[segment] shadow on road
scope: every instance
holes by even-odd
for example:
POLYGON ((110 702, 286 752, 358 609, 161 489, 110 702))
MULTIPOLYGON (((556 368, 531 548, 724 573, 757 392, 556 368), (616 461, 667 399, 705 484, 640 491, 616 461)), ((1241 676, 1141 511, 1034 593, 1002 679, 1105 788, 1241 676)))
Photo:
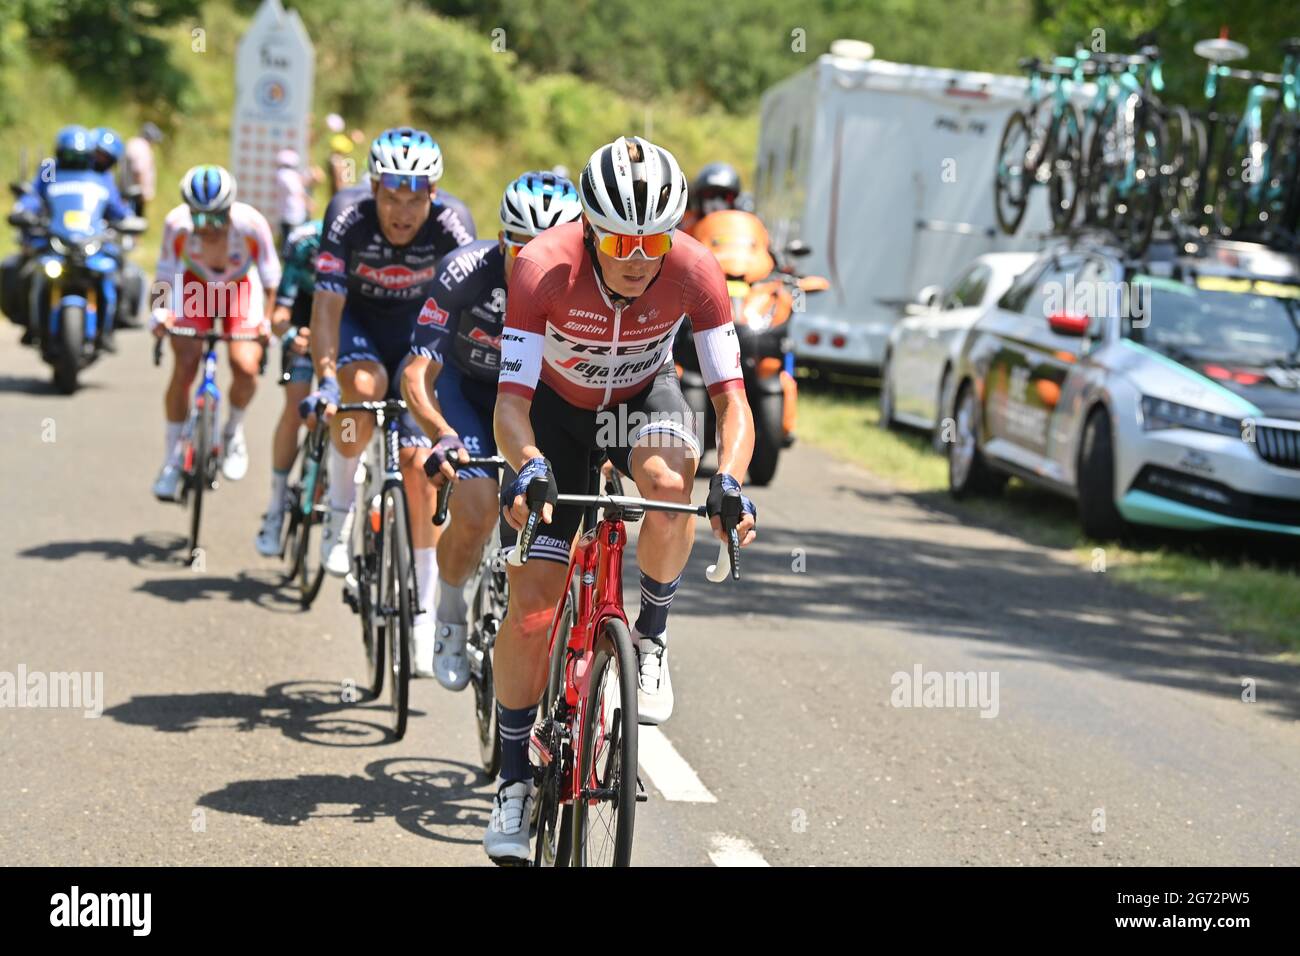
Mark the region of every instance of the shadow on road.
MULTIPOLYGON (((253 731, 265 728, 278 731, 293 740, 329 747, 362 747, 393 742, 393 733, 388 725, 390 710, 382 701, 359 700, 351 703, 343 700, 344 687, 339 683, 322 681, 295 681, 271 685, 263 695, 228 692, 138 696, 104 711, 105 716, 129 725, 148 727, 168 734, 215 730, 253 731)), ((411 717, 422 715, 421 711, 411 708, 411 717)))
POLYGON ((186 544, 186 538, 175 534, 156 533, 138 535, 129 541, 109 539, 91 539, 53 542, 28 549, 19 553, 19 557, 28 557, 54 561, 62 561, 85 555, 99 555, 109 560, 126 560, 134 565, 144 567, 176 564, 175 552, 186 544))
MULTIPOLYGON (((1193 600, 1164 599, 1139 592, 1079 564, 1071 553, 1060 557, 1035 548, 975 546, 961 537, 963 518, 921 502, 923 510, 908 522, 906 534, 872 533, 871 527, 832 532, 764 527, 754 545, 742 551, 742 581, 711 585, 704 580, 704 567, 715 559, 716 550, 701 531, 673 609, 675 614, 741 618, 753 613, 783 623, 791 654, 817 653, 799 627, 802 621, 829 621, 840 625, 828 640, 862 640, 859 625, 890 627, 931 637, 986 641, 990 660, 1037 656, 1067 668, 1088 668, 1134 681, 1182 688, 1229 700, 1241 700, 1243 678, 1256 680, 1258 708, 1276 717, 1300 718, 1300 665, 1279 659, 1272 647, 1258 650, 1212 628, 1193 600)), ((844 486, 835 490, 868 499, 892 496, 844 486)), ((635 596, 635 563, 629 560, 627 593, 635 596)))
POLYGON ((177 603, 220 599, 249 602, 270 610, 299 612, 301 608, 298 597, 285 589, 283 575, 274 571, 240 572, 234 576, 216 576, 197 571, 189 574, 147 580, 138 585, 134 590, 177 603))
POLYGON ((304 774, 291 778, 237 781, 199 798, 198 805, 223 812, 251 816, 273 825, 296 826, 313 819, 346 817, 360 823, 372 823, 381 818, 393 818, 402 828, 418 836, 449 844, 472 845, 479 843, 491 813, 491 785, 476 767, 456 761, 428 758, 390 758, 369 763, 361 775, 304 774), (344 812, 326 812, 326 808, 352 807, 344 812))

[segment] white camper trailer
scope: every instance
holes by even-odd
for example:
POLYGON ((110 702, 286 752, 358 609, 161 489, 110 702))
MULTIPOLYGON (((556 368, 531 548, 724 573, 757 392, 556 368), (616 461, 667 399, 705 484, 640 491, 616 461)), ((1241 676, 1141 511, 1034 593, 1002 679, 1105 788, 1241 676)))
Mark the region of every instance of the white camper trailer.
MULTIPOLYGON (((1025 103, 1027 79, 871 60, 870 45, 839 41, 813 65, 768 90, 763 97, 755 195, 756 211, 768 226, 777 250, 798 238, 812 251, 797 263, 800 271, 828 277, 830 290, 808 298, 805 310, 793 317, 791 333, 799 362, 877 369, 891 325, 925 286, 944 285, 967 263, 982 252, 1036 250, 1051 227, 1044 188, 1037 188, 1016 237, 1000 232, 994 213, 993 184, 999 141, 1008 115, 1025 103)), ((1074 93, 1081 104, 1089 89, 1074 93)))

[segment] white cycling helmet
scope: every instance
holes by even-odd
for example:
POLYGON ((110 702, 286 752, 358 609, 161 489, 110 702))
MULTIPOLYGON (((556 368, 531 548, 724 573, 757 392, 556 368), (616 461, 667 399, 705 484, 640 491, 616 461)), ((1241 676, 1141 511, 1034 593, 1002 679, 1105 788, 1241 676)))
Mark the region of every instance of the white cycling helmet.
POLYGON ((225 168, 215 165, 205 164, 193 167, 185 173, 181 181, 181 193, 183 201, 194 212, 220 212, 229 208, 235 200, 236 192, 235 178, 225 168))
POLYGON ((553 226, 578 220, 582 212, 576 189, 570 181, 549 171, 533 171, 522 174, 505 188, 500 208, 500 222, 505 231, 535 236, 553 226))
POLYGON ((372 180, 386 174, 426 177, 435 183, 443 175, 443 161, 439 146, 427 132, 409 127, 399 127, 386 130, 373 141, 370 151, 368 169, 372 180))
POLYGON ((650 235, 672 231, 678 225, 685 211, 687 199, 686 179, 672 153, 639 137, 621 137, 595 151, 582 172, 579 190, 583 210, 591 223, 603 231, 627 235, 650 235))

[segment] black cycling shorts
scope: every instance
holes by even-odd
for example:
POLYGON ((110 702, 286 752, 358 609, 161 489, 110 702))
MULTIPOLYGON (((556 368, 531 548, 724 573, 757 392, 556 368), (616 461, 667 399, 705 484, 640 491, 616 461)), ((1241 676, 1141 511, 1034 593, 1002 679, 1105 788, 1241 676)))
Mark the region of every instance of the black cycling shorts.
MULTIPOLYGON (((644 390, 622 404, 598 412, 572 406, 544 383, 538 383, 529 414, 537 446, 551 464, 559 494, 590 494, 592 474, 607 456, 622 473, 631 475, 629 457, 633 446, 651 444, 667 447, 689 447, 688 455, 698 459, 700 452, 699 427, 683 395, 674 366, 668 362, 644 390)), ((556 507, 551 524, 540 527, 528 556, 568 564, 573 540, 581 523, 583 509, 573 506, 556 507)))

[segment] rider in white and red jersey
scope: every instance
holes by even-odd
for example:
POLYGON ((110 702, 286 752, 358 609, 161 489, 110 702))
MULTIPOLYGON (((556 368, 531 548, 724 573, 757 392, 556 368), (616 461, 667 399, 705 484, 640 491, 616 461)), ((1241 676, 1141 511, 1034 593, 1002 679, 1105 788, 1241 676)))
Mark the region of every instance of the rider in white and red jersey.
MULTIPOLYGON (((688 503, 701 448, 694 417, 681 392, 670 348, 680 323, 689 321, 718 422, 718 473, 711 481, 708 511, 721 538, 720 502, 746 472, 753 447, 753 420, 744 392, 739 350, 723 273, 711 251, 676 229, 686 205, 686 181, 671 153, 638 137, 619 139, 593 153, 578 183, 583 222, 548 229, 521 249, 509 281, 494 425, 497 447, 520 475, 501 494, 508 522, 518 529, 527 518, 525 493, 534 479, 550 475, 549 493, 585 494, 594 467, 606 456, 648 499, 688 503)), ((525 565, 509 568, 509 606, 495 644, 493 668, 502 756, 498 793, 483 844, 490 858, 505 865, 529 858, 529 820, 534 791, 527 745, 546 678, 548 624, 565 587, 567 564, 581 514, 575 507, 557 507, 551 496, 525 565)), ((666 656, 668 611, 693 545, 695 528, 692 519, 659 511, 645 513, 636 547, 641 576, 640 613, 631 624, 638 657, 638 719, 656 725, 669 717, 673 703, 666 656)), ((754 537, 754 508, 742 495, 745 513, 737 530, 743 545, 754 537)))
POLYGON ((665 367, 672 369, 671 345, 681 321, 689 320, 710 394, 744 388, 730 302, 723 277, 710 250, 682 232, 676 233, 661 268, 642 294, 630 300, 609 296, 588 259, 583 223, 572 223, 550 229, 529 243, 519 254, 511 280, 499 391, 531 399, 539 379, 568 404, 593 411, 620 404, 638 393, 665 367))
MULTIPOLYGON (((266 332, 271 304, 282 271, 268 222, 254 207, 235 201, 235 180, 228 171, 215 165, 193 167, 181 180, 182 203, 167 214, 154 288, 153 329, 160 337, 169 326, 192 328, 201 333, 211 330, 216 319, 221 318, 224 333, 266 332)), ((174 500, 181 480, 181 435, 188 413, 189 395, 202 353, 201 341, 172 338, 175 360, 165 399, 166 420, 165 461, 152 490, 159 499, 174 500)), ((230 342, 229 357, 232 375, 229 418, 224 433, 223 474, 230 480, 241 480, 249 466, 242 424, 245 411, 254 394, 262 344, 252 341, 230 342)))

